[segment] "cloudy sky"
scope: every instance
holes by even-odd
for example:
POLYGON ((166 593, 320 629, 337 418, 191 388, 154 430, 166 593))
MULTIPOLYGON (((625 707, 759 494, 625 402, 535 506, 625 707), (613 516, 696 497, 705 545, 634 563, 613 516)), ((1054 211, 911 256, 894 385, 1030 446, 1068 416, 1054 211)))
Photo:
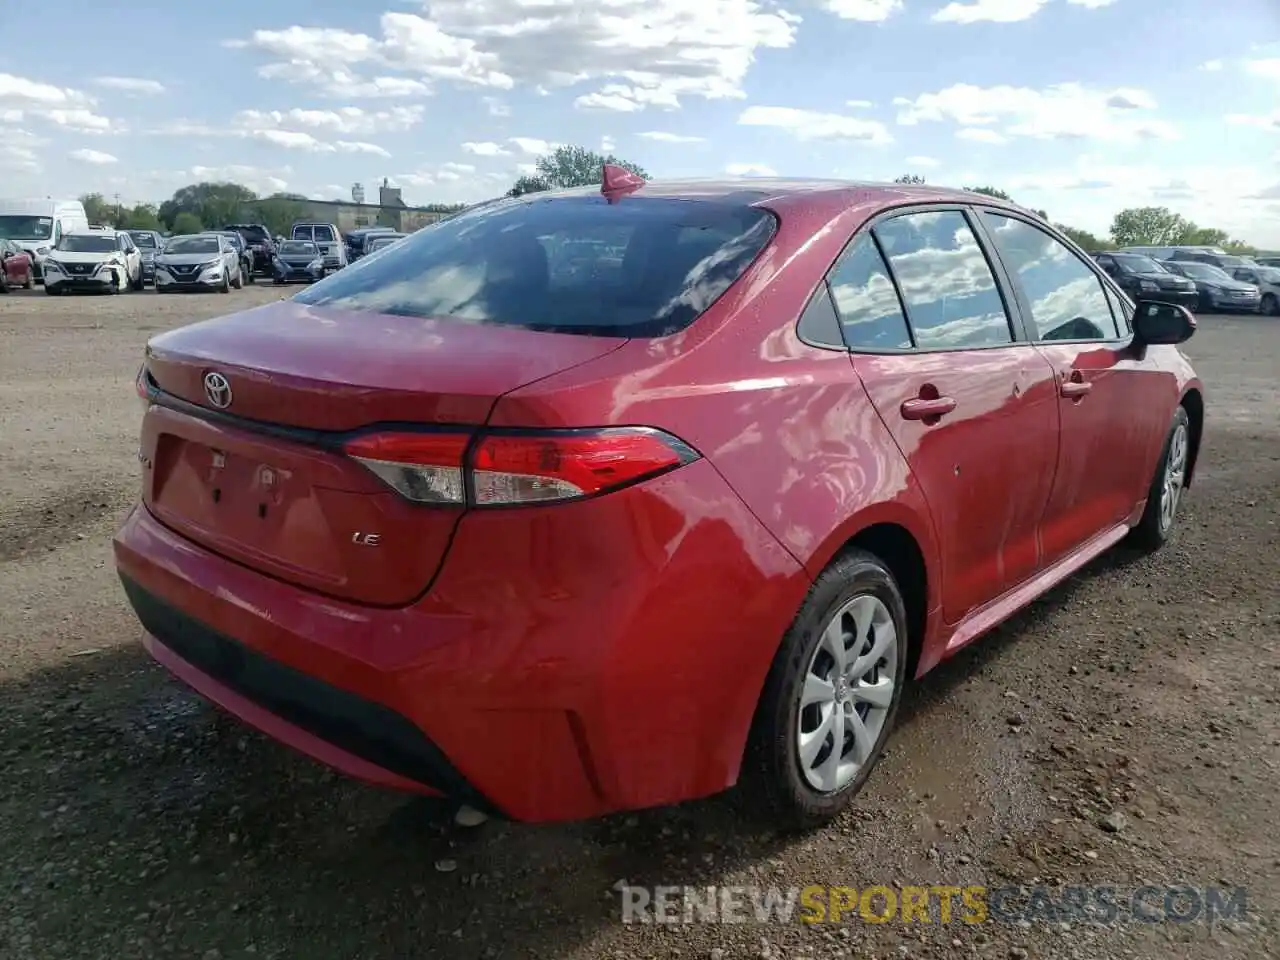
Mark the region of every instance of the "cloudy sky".
POLYGON ((412 203, 470 201, 500 194, 547 144, 572 143, 612 151, 662 177, 763 173, 886 179, 908 171, 950 185, 994 184, 1071 225, 1104 231, 1117 208, 1158 203, 1253 242, 1280 248, 1280 2, 1261 0, 1050 0, 383 0, 373 3, 327 0, 223 0, 213 6, 181 3, 105 6, 89 0, 58 0, 57 18, 93 29, 59 30, 25 3, 3 4, 0 35, 23 40, 0 45, 0 194, 72 196, 95 190, 130 201, 160 200, 194 179, 234 179, 261 191, 287 190, 325 198, 346 197, 357 180, 370 192, 387 176, 412 203))

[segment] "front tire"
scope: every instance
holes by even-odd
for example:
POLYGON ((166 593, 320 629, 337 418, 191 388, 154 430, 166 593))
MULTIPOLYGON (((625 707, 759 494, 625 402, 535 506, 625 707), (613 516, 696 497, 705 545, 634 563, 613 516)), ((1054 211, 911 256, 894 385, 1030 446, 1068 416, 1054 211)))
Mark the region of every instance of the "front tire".
POLYGON ((1146 552, 1153 552, 1163 546, 1170 538, 1185 488, 1187 472, 1190 461, 1190 422, 1186 409, 1180 405, 1176 409, 1148 495, 1145 509, 1139 522, 1130 532, 1129 541, 1135 547, 1146 552))
POLYGON ((785 830, 810 830, 836 818, 860 791, 881 754, 896 715, 906 677, 909 641, 904 600, 891 572, 879 558, 859 549, 842 554, 818 577, 776 653, 754 718, 743 769, 744 786, 774 826, 785 830))
POLYGON ((1260 312, 1265 315, 1272 316, 1276 316, 1280 315, 1280 300, 1273 294, 1267 293, 1262 299, 1260 312))
POLYGON ((229 277, 226 271, 224 271, 221 285, 219 289, 219 293, 224 294, 229 294, 231 289, 231 285, 229 277))

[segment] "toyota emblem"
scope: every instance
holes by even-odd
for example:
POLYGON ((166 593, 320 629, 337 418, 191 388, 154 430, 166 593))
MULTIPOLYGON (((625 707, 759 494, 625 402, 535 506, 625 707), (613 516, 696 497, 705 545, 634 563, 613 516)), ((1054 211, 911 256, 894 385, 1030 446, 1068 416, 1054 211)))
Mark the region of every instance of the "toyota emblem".
POLYGON ((230 406, 232 399, 232 391, 229 383, 225 376, 216 372, 210 372, 205 375, 203 383, 206 397, 212 406, 219 409, 224 409, 230 406))

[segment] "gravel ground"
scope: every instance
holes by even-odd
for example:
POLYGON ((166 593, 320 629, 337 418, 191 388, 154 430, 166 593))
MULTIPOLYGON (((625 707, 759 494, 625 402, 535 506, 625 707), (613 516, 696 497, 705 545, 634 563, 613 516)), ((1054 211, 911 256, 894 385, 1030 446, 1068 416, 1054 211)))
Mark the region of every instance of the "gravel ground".
POLYGON ((1280 539, 1277 528, 1280 481, 1280 325, 1273 319, 1206 317, 1187 349, 1210 389, 1206 452, 1176 540, 1154 559, 1109 555, 911 691, 889 751, 864 795, 837 825, 800 841, 746 828, 733 797, 578 825, 542 829, 494 823, 470 831, 452 826, 447 808, 350 783, 236 725, 171 680, 144 657, 110 562, 109 538, 135 497, 137 408, 131 381, 150 333, 281 295, 261 286, 225 296, 46 298, 38 291, 0 298, 0 659, 0 955, 20 960, 160 958, 423 958, 909 957, 1224 958, 1278 956, 1280 729, 1280 539), (614 883, 643 885, 1103 884, 1123 891, 1145 883, 1247 886, 1247 920, 1144 923, 839 924, 624 924, 614 883))

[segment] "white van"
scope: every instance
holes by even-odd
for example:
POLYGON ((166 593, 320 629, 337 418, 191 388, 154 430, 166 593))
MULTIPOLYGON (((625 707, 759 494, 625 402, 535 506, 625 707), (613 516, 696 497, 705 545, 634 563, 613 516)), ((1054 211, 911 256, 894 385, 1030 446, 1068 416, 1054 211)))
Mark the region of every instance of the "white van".
POLYGON ((32 255, 35 279, 43 281, 43 260, 65 233, 88 230, 89 226, 85 210, 81 202, 73 200, 33 199, 0 199, 0 239, 9 239, 15 241, 32 255))

